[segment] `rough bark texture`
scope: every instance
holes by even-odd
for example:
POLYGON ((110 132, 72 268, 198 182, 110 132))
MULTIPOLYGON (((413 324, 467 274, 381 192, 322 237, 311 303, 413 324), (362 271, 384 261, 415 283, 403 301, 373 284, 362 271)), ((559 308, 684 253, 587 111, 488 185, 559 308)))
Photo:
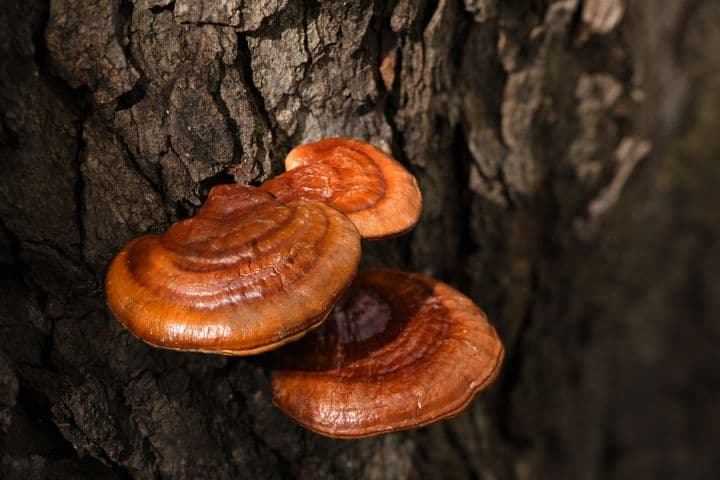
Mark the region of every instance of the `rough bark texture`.
POLYGON ((423 0, 307 2, 280 0, 74 0, 8 1, 0 9, 0 475, 4 478, 566 478, 711 478, 718 473, 720 375, 715 352, 720 336, 720 224, 719 153, 720 97, 720 3, 712 0, 514 0, 423 0), (268 370, 262 358, 238 359, 156 350, 135 339, 112 318, 103 301, 102 280, 107 263, 124 243, 141 233, 161 231, 174 221, 192 214, 216 182, 259 182, 280 171, 284 155, 293 145, 335 134, 368 140, 392 153, 417 175, 426 198, 422 223, 407 237, 364 245, 366 265, 398 266, 431 274, 469 293, 494 319, 508 352, 499 382, 456 419, 419 430, 359 441, 333 441, 303 430, 271 406, 268 370))

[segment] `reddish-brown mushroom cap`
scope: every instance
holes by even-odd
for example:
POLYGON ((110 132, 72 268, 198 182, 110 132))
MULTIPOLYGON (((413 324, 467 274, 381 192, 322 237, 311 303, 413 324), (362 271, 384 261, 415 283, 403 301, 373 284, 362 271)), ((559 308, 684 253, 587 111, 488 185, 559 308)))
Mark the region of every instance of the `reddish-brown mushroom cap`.
POLYGON ((298 342, 278 351, 279 367, 272 380, 274 402, 281 410, 306 427, 324 435, 343 438, 355 438, 421 426, 459 414, 479 391, 491 383, 498 374, 504 353, 502 344, 483 312, 467 297, 447 285, 422 275, 393 270, 369 270, 360 273, 322 326, 298 342))
POLYGON ((393 158, 367 143, 345 138, 331 138, 297 147, 288 154, 285 161, 286 172, 264 183, 261 187, 271 192, 281 201, 303 200, 324 202, 346 214, 354 223, 364 238, 383 238, 398 235, 411 229, 418 221, 422 208, 422 197, 415 177, 393 158))
POLYGON ((134 334, 148 343, 160 347, 238 355, 252 354, 272 349, 298 338, 322 322, 330 309, 352 280, 360 257, 360 237, 352 223, 339 212, 321 203, 297 202, 282 204, 262 189, 237 185, 221 185, 212 189, 206 202, 194 217, 175 224, 165 234, 144 236, 130 242, 111 263, 106 278, 105 291, 109 307, 117 318, 134 334))

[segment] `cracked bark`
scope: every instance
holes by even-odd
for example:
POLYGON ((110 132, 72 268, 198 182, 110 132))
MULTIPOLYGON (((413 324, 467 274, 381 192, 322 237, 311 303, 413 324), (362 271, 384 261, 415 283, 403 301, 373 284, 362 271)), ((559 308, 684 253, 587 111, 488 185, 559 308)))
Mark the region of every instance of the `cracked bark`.
POLYGON ((0 475, 4 478, 611 478, 710 478, 719 460, 705 450, 718 442, 718 416, 704 416, 717 403, 720 383, 712 353, 720 335, 714 312, 720 311, 720 224, 704 207, 718 202, 717 129, 720 107, 720 62, 706 53, 720 39, 718 2, 682 0, 659 9, 649 0, 472 1, 418 0, 322 2, 141 0, 20 2, 12 0, 0 10, 0 475), (437 276, 468 292, 493 318, 507 347, 507 361, 499 382, 456 419, 419 430, 353 442, 333 441, 303 430, 271 406, 268 371, 262 358, 238 359, 160 351, 144 345, 119 326, 104 305, 101 283, 108 260, 127 240, 146 232, 157 232, 195 212, 212 185, 225 181, 260 182, 282 169, 282 158, 294 144, 340 134, 367 140, 392 153, 417 175, 426 198, 420 226, 407 237, 364 245, 364 264, 403 267, 437 276))

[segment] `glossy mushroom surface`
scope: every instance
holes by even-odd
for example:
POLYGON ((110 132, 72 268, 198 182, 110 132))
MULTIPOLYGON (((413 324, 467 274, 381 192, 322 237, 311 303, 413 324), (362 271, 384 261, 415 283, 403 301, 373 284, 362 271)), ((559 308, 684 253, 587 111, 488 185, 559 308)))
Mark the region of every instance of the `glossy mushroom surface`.
POLYGON ((278 367, 272 382, 274 402, 281 410, 306 427, 324 435, 343 438, 356 438, 421 426, 459 414, 476 395, 497 377, 504 353, 500 339, 482 311, 467 297, 445 284, 422 275, 394 270, 367 270, 359 273, 352 285, 335 307, 324 324, 301 340, 276 352, 278 367))
POLYGON ((373 239, 395 236, 412 229, 419 219, 422 208, 422 197, 415 177, 393 158, 367 143, 344 138, 331 138, 297 147, 288 154, 285 161, 286 172, 266 182, 261 186, 284 202, 299 200, 324 202, 346 214, 354 223, 363 237, 373 239))
POLYGON ((212 189, 207 200, 194 217, 174 224, 165 234, 144 236, 129 242, 112 262, 106 276, 105 291, 109 307, 116 317, 135 335, 154 346, 237 355, 245 355, 266 351, 298 338, 322 322, 332 306, 351 282, 360 257, 360 237, 355 227, 343 214, 321 203, 297 202, 281 203, 262 189, 237 185, 220 185, 212 189))

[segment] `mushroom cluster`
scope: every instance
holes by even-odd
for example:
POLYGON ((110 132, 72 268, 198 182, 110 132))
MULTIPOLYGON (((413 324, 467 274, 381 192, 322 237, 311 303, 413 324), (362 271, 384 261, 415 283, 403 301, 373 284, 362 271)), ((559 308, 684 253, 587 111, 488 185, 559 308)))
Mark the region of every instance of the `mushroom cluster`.
POLYGON ((286 172, 258 186, 216 185, 194 217, 178 222, 161 235, 145 235, 128 243, 110 263, 104 289, 110 310, 135 336, 156 347, 233 355, 252 355, 286 346, 273 354, 276 365, 272 382, 274 403, 285 413, 309 429, 331 437, 356 438, 421 426, 459 414, 479 392, 496 379, 505 350, 483 312, 467 297, 447 285, 426 276, 388 269, 357 271, 361 250, 361 238, 378 239, 399 235, 412 229, 419 219, 423 201, 416 179, 396 160, 367 143, 343 138, 332 138, 294 148, 285 159, 286 172))

